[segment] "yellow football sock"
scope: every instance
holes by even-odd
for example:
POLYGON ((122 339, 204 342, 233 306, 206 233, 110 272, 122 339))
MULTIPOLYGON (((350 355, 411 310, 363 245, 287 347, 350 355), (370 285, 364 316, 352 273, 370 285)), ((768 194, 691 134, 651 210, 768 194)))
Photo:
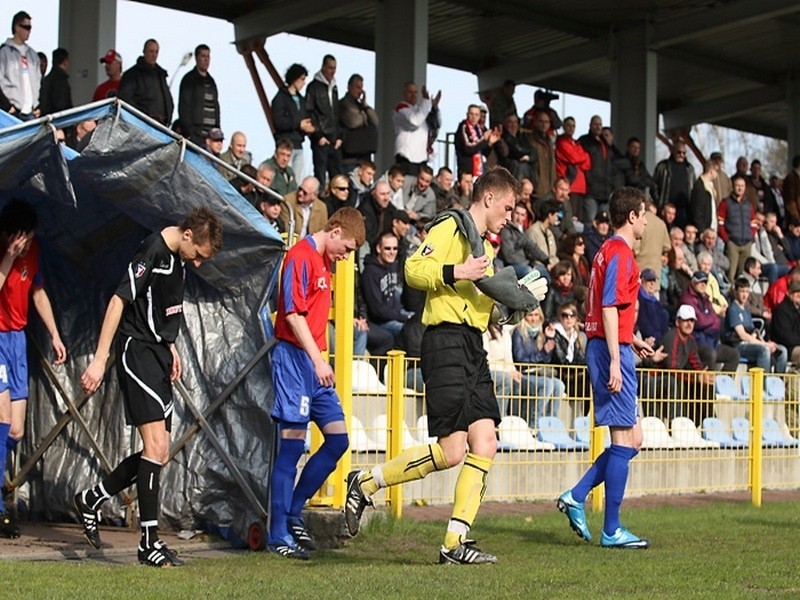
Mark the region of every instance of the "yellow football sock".
POLYGON ((369 497, 382 488, 423 478, 431 472, 448 468, 444 453, 438 442, 433 444, 416 446, 405 450, 395 458, 384 464, 376 466, 369 472, 365 472, 360 479, 362 492, 369 497))
POLYGON ((453 510, 443 545, 449 550, 455 548, 464 542, 476 516, 486 490, 486 478, 493 459, 468 453, 464 464, 461 469, 456 483, 453 510))

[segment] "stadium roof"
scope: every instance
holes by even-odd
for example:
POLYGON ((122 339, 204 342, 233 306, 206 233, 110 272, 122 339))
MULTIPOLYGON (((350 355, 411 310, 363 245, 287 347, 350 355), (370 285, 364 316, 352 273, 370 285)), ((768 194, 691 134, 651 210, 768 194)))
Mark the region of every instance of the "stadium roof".
MULTIPOLYGON (((667 127, 684 127, 701 121, 784 139, 788 136, 788 94, 796 57, 800 52, 800 3, 795 0, 602 0, 493 0, 429 0, 429 63, 476 73, 484 89, 501 83, 505 79, 609 101, 616 32, 647 26, 651 49, 657 54, 657 105, 667 127)), ((235 24, 237 40, 285 32, 374 51, 377 1, 371 0, 293 0, 139 0, 151 4, 224 19, 235 24)))

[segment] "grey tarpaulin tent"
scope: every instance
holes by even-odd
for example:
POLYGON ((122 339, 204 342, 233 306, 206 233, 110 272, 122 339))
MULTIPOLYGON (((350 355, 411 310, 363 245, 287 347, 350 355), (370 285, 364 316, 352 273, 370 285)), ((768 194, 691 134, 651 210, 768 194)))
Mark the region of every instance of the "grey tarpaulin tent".
MULTIPOLYGON (((233 189, 206 157, 156 126, 147 123, 120 101, 106 101, 55 115, 51 120, 17 124, 5 114, 0 120, 0 205, 13 195, 27 198, 38 210, 45 282, 69 356, 67 364, 56 369, 57 380, 71 398, 80 396, 78 380, 93 351, 105 307, 139 241, 149 232, 175 223, 194 206, 209 205, 219 214, 224 226, 224 249, 201 269, 187 268, 184 325, 177 344, 184 366, 183 382, 200 410, 205 409, 265 343, 257 313, 284 252, 282 240, 254 208, 233 189), (78 156, 56 142, 54 126, 66 126, 94 118, 99 122, 88 147, 78 156)), ((186 529, 201 527, 218 531, 233 541, 241 543, 256 516, 206 437, 201 433, 194 437, 165 469, 162 476, 162 522, 186 529)), ((268 365, 262 360, 208 421, 251 489, 266 503, 268 467, 273 441, 269 413, 273 396, 268 365)), ((83 431, 73 422, 58 436, 28 477, 30 514, 55 520, 69 514, 72 493, 105 475, 83 431)), ((34 315, 28 329, 36 344, 30 344, 31 389, 26 437, 22 445, 23 461, 65 411, 65 402, 45 375, 33 346, 49 349, 49 338, 34 315)), ((81 411, 112 465, 129 453, 138 440, 125 423, 114 367, 103 386, 81 411)), ((194 420, 177 393, 172 439, 177 439, 194 420)), ((126 509, 118 497, 104 506, 104 518, 121 521, 126 509)))

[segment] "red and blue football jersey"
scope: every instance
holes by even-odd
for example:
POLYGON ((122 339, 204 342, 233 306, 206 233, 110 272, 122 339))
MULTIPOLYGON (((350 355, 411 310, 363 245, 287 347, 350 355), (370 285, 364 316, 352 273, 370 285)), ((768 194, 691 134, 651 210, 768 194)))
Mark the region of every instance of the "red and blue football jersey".
MULTIPOLYGON (((44 285, 43 278, 40 273, 40 255, 38 241, 34 238, 28 250, 24 256, 18 256, 14 261, 4 284, 0 291, 0 331, 20 331, 27 325, 30 296, 32 288, 38 288, 44 285)), ((6 248, 2 248, 3 254, 6 248)))
POLYGON ((618 307, 619 323, 619 343, 630 344, 633 340, 635 321, 635 305, 640 285, 640 272, 632 251, 624 239, 618 236, 613 236, 604 242, 593 261, 590 278, 585 327, 587 338, 606 338, 602 318, 602 307, 618 307))
POLYGON ((331 303, 331 265, 328 258, 319 253, 312 237, 308 236, 291 247, 285 258, 279 293, 278 309, 275 327, 275 334, 278 339, 290 342, 298 347, 302 347, 286 321, 286 316, 294 312, 305 317, 312 335, 319 349, 323 351, 327 349, 327 331, 328 319, 331 303))

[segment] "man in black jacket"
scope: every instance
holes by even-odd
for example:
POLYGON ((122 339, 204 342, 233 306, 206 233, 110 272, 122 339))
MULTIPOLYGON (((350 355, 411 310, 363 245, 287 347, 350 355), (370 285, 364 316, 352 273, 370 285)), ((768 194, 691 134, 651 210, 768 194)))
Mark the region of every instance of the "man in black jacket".
POLYGON ((55 113, 72 107, 71 89, 67 72, 69 65, 69 52, 63 48, 58 48, 52 51, 52 61, 53 65, 50 72, 42 81, 39 99, 39 106, 42 115, 55 113))
POLYGON ((794 280, 789 284, 787 296, 774 310, 771 326, 771 340, 786 347, 791 361, 796 367, 800 362, 800 282, 794 280))
POLYGON ((306 110, 315 130, 311 135, 314 170, 314 174, 324 189, 328 177, 343 172, 341 149, 342 141, 340 123, 339 100, 338 90, 334 76, 336 72, 336 59, 330 55, 326 55, 323 59, 322 68, 315 76, 313 81, 308 85, 306 97, 306 110))
POLYGON ((208 132, 212 129, 220 127, 220 108, 217 87, 215 81, 208 71, 210 63, 210 48, 204 44, 199 44, 194 51, 196 66, 182 78, 179 91, 179 121, 182 135, 202 148, 208 132))
POLYGON ((603 125, 601 117, 596 115, 591 118, 589 132, 577 140, 591 157, 591 168, 586 172, 587 190, 583 205, 584 211, 582 216, 586 229, 590 228, 597 212, 606 209, 610 195, 613 190, 612 185, 613 154, 607 142, 602 135, 603 125))
POLYGON ((170 126, 174 106, 172 97, 167 84, 167 72, 157 64, 159 45, 155 39, 150 39, 145 42, 142 56, 137 59, 137 63, 123 74, 118 93, 118 97, 163 125, 170 126))

